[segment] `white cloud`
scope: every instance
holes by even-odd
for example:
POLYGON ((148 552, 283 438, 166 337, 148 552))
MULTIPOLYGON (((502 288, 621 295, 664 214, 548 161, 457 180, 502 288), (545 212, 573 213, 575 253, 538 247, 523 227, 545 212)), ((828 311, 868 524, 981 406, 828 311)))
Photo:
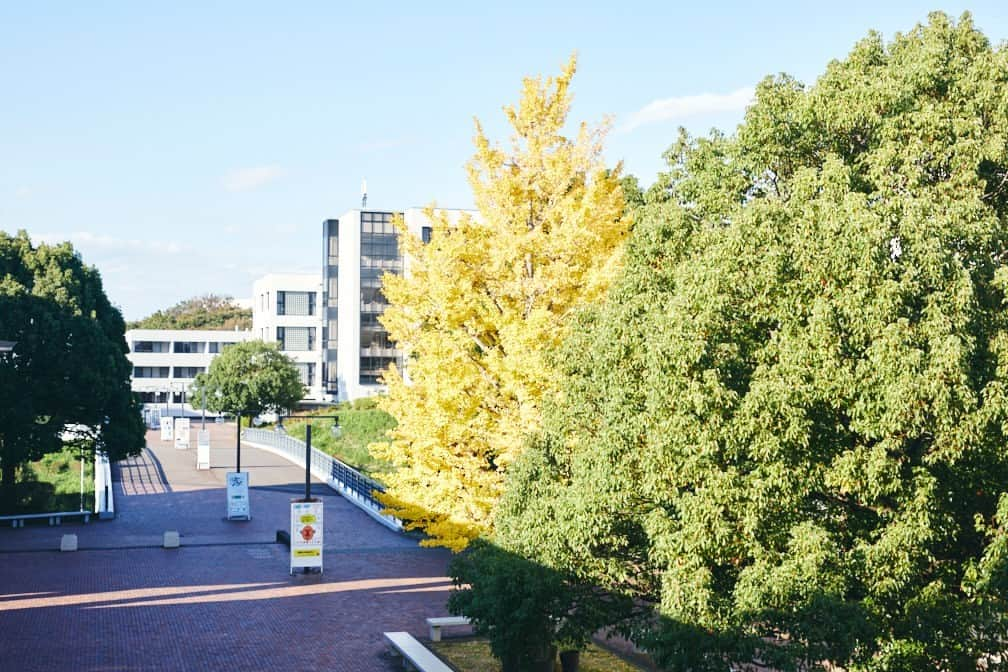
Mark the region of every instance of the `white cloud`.
POLYGON ((274 165, 258 166, 236 169, 225 175, 223 179, 223 187, 230 192, 241 192, 254 190, 271 182, 282 176, 284 172, 281 167, 274 165))
POLYGON ((130 239, 121 238, 84 231, 64 233, 47 233, 35 234, 31 237, 38 243, 55 244, 67 241, 73 243, 75 247, 109 251, 126 250, 150 252, 161 254, 178 254, 184 251, 182 246, 174 241, 130 239))
POLYGON ((755 91, 753 87, 743 87, 727 94, 717 94, 707 93, 656 100, 630 115, 629 119, 620 127, 620 131, 629 132, 643 125, 659 122, 684 120, 710 114, 743 111, 753 100, 755 91))

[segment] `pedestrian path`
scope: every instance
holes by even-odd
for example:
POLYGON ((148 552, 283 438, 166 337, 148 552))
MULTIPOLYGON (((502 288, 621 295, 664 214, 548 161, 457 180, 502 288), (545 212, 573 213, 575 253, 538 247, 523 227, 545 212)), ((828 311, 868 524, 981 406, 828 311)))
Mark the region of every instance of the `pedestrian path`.
POLYGON ((235 425, 211 425, 211 470, 195 470, 195 448, 180 451, 151 431, 143 454, 119 464, 114 472, 117 519, 51 528, 0 529, 0 649, 4 650, 5 669, 44 670, 308 669, 354 671, 395 669, 380 636, 383 631, 405 630, 424 637, 426 616, 444 615, 450 583, 445 577, 447 552, 421 548, 415 539, 389 530, 313 478, 313 494, 324 501, 325 574, 288 576, 288 549, 275 543, 276 531, 289 529, 289 501, 304 492, 304 470, 276 455, 243 445, 241 467, 250 473, 251 521, 225 521, 225 475, 235 464, 235 425), (183 547, 175 551, 159 548, 164 530, 179 530, 183 547), (80 552, 58 553, 59 535, 77 533, 80 552))

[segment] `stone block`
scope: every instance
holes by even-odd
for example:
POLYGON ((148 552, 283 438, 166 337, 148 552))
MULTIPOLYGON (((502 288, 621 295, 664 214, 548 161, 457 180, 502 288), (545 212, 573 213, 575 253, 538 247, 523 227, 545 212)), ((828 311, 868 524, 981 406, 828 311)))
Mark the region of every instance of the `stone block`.
POLYGON ((64 552, 78 551, 78 539, 76 534, 65 534, 61 536, 60 550, 64 552))
POLYGON ((167 549, 180 548, 180 536, 178 531, 165 531, 163 539, 163 547, 167 549))

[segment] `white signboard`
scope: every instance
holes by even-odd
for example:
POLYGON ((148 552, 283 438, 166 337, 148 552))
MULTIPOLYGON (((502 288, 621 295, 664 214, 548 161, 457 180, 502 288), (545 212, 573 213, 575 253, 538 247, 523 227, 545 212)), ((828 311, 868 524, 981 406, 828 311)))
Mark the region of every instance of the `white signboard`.
POLYGON ((322 572, 323 560, 323 503, 319 501, 309 502, 297 501, 291 503, 291 521, 290 570, 292 575, 295 568, 318 568, 322 572))
POLYGON ((206 430, 199 430, 197 437, 197 460, 196 469, 201 470, 210 469, 210 447, 209 432, 206 430))
POLYGON ((172 441, 173 435, 173 418, 166 416, 161 416, 159 420, 160 421, 161 441, 172 441))
POLYGON ((190 446, 190 422, 189 418, 175 418, 174 435, 175 449, 188 449, 190 446))
POLYGON ((227 472, 227 519, 230 520, 242 518, 248 520, 251 518, 250 513, 248 487, 249 479, 248 472, 227 472))

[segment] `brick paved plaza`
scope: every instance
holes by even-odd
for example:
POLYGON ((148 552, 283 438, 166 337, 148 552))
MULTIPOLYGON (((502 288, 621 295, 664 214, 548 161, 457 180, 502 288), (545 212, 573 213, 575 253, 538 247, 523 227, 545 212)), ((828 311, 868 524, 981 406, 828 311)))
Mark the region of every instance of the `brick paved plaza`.
POLYGON ((289 527, 289 500, 303 494, 303 470, 272 454, 242 445, 242 469, 250 472, 252 521, 224 521, 224 474, 234 467, 234 425, 212 427, 211 471, 195 471, 195 449, 178 451, 151 432, 146 453, 121 465, 115 485, 117 520, 0 530, 0 667, 5 671, 106 670, 313 670, 342 672, 402 669, 399 663, 386 654, 382 631, 405 630, 426 638, 425 617, 444 614, 450 583, 444 576, 448 553, 419 547, 415 539, 388 530, 323 485, 312 488, 325 502, 325 574, 289 576, 287 547, 275 543, 276 530, 289 527), (159 548, 164 530, 179 530, 183 547, 175 551, 159 548), (61 534, 77 533, 81 550, 72 554, 58 552, 61 534))

